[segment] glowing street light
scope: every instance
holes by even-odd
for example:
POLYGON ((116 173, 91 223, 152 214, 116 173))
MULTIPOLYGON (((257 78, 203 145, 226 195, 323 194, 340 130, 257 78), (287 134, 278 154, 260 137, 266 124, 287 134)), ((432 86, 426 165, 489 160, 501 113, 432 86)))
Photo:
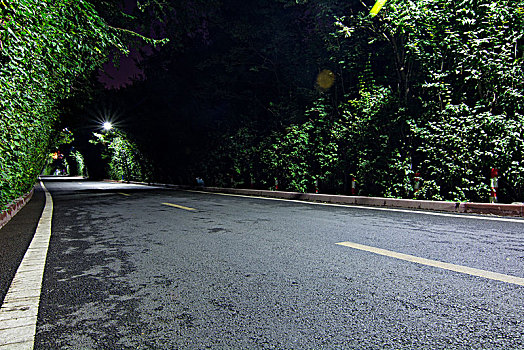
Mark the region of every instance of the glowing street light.
POLYGON ((105 122, 104 122, 102 126, 104 130, 108 131, 112 129, 113 127, 111 123, 107 121, 105 122))

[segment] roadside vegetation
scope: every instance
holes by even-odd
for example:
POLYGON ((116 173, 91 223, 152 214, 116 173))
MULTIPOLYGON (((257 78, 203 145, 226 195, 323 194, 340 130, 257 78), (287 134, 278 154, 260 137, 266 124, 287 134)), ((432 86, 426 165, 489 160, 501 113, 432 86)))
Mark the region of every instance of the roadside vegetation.
POLYGON ((487 201, 490 193, 490 170, 500 169, 499 199, 506 202, 524 201, 524 0, 389 0, 374 18, 369 13, 375 1, 309 0, 208 1, 190 0, 175 2, 148 1, 148 11, 138 6, 133 14, 124 16, 103 1, 95 7, 88 2, 16 0, 8 2, 1 1, 0 101, 0 154, 1 188, 0 203, 4 204, 31 188, 53 149, 53 143, 66 126, 74 133, 73 150, 82 154, 88 173, 137 180, 191 183, 199 176, 209 185, 268 188, 287 190, 350 193, 352 178, 356 178, 358 195, 465 201, 487 201), (158 51, 142 45, 143 57, 139 65, 145 77, 122 89, 105 91, 96 83, 96 72, 109 57, 127 53, 131 34, 119 29, 138 18, 149 25, 147 32, 170 41, 158 51), (120 134, 95 136, 84 129, 103 100, 120 111, 120 134), (105 154, 105 160, 91 153, 105 154))
MULTIPOLYGON (((140 102, 127 112, 127 120, 134 125, 137 139, 145 135, 154 136, 142 140, 143 149, 158 166, 156 176, 168 182, 191 183, 197 175, 211 185, 269 188, 297 191, 314 191, 317 183, 321 192, 351 193, 351 179, 356 178, 358 194, 364 195, 461 201, 489 201, 491 168, 499 169, 499 200, 507 202, 524 201, 524 70, 524 1, 389 0, 375 17, 368 15, 375 1, 264 0, 248 6, 229 0, 200 4, 187 36, 180 37, 180 27, 164 27, 169 38, 179 37, 142 65, 148 78, 112 95, 116 99, 140 102)), ((180 9, 164 8, 168 19, 170 10, 180 13, 180 9)))

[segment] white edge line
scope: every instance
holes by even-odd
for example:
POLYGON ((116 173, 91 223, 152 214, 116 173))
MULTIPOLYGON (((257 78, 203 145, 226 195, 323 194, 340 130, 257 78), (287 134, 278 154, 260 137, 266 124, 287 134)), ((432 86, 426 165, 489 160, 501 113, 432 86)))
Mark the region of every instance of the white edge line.
POLYGON ((25 343, 24 348, 32 349, 34 345, 34 340, 36 333, 36 327, 39 304, 44 271, 48 248, 51 235, 51 224, 53 212, 53 202, 52 197, 41 179, 40 183, 45 193, 45 204, 33 238, 11 283, 10 287, 0 308, 0 322, 2 322, 2 329, 0 329, 0 348, 14 346, 14 344, 20 344, 25 343), (39 258, 39 268, 35 271, 31 271, 31 278, 27 279, 27 273, 23 271, 24 267, 28 265, 35 266, 34 259, 35 250, 38 254, 39 258), (31 294, 36 296, 27 297, 23 292, 29 290, 34 290, 35 292, 31 294))
POLYGON ((517 285, 524 286, 524 278, 508 275, 490 271, 449 263, 419 257, 387 250, 380 248, 364 245, 352 242, 341 242, 335 244, 363 251, 365 251, 384 256, 386 256, 423 265, 434 267, 470 275, 517 285))
POLYGON ((500 217, 491 217, 477 216, 465 214, 456 214, 437 212, 431 212, 423 210, 415 210, 392 208, 386 208, 348 204, 327 203, 313 202, 302 200, 267 197, 233 194, 215 192, 211 192, 191 190, 183 190, 183 191, 196 193, 207 194, 247 198, 270 200, 279 201, 292 202, 304 204, 326 206, 371 210, 380 211, 388 211, 436 216, 451 217, 471 219, 491 221, 498 221, 519 223, 524 224, 524 219, 516 219, 500 217))

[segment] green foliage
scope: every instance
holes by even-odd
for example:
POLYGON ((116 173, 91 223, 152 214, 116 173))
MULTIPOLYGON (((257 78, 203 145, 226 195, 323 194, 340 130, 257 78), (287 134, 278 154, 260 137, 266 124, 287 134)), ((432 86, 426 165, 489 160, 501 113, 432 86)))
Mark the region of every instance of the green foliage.
POLYGON ((419 1, 417 10, 413 8, 413 4, 397 9, 399 13, 393 21, 410 36, 406 42, 407 54, 416 60, 420 68, 418 81, 413 86, 424 107, 419 117, 414 121, 412 131, 416 143, 420 170, 432 189, 418 194, 427 198, 441 198, 455 200, 472 200, 487 201, 489 194, 489 168, 499 168, 503 175, 502 198, 507 201, 522 200, 522 181, 519 175, 523 153, 521 142, 523 126, 524 105, 523 100, 524 76, 521 40, 524 34, 524 16, 517 10, 524 2, 492 1, 462 1, 459 7, 453 7, 447 1, 419 1))
POLYGON ((78 151, 75 151, 71 152, 71 155, 75 161, 77 169, 76 170, 76 174, 79 176, 87 176, 87 173, 85 165, 85 160, 82 154, 78 151))
POLYGON ((72 132, 66 128, 60 131, 55 133, 54 137, 52 139, 52 143, 50 146, 51 149, 58 149, 63 145, 69 145, 74 141, 74 137, 72 132))
MULTIPOLYGON (((299 191, 312 191, 316 179, 326 182, 331 176, 347 183, 348 175, 357 176, 360 194, 412 198, 486 201, 489 194, 489 169, 500 168, 502 175, 500 196, 507 201, 523 199, 523 98, 523 13, 519 10, 524 2, 463 0, 457 3, 444 0, 418 0, 414 1, 389 1, 374 19, 369 14, 369 7, 349 7, 344 10, 335 1, 322 4, 307 3, 317 24, 333 15, 334 28, 328 33, 316 25, 314 33, 322 42, 338 72, 335 86, 310 105, 304 113, 304 121, 290 123, 255 144, 242 142, 241 149, 257 149, 266 184, 272 186, 271 178, 278 178, 282 188, 299 191), (423 186, 418 192, 414 190, 414 173, 421 173, 423 186)), ((232 164, 241 156, 249 164, 253 164, 249 157, 232 152, 232 164)), ((281 113, 287 113, 286 109, 277 109, 281 113)), ((244 129, 241 134, 253 133, 244 129)))
MULTIPOLYGON (((187 182, 199 175, 210 185, 273 187, 277 178, 280 190, 313 191, 318 180, 322 191, 347 192, 352 175, 358 179, 359 194, 366 195, 453 200, 486 200, 489 192, 489 169, 501 169, 500 198, 505 201, 524 200, 523 143, 524 88, 523 55, 524 1, 488 0, 389 0, 374 18, 368 14, 374 1, 312 0, 260 0, 252 6, 238 6, 238 1, 188 1, 170 2, 151 0, 139 2, 150 7, 143 14, 157 19, 157 31, 165 32, 172 41, 143 64, 147 79, 111 96, 125 104, 126 128, 133 139, 117 133, 103 140, 109 168, 114 178, 148 178, 140 150, 156 161, 155 177, 187 182), (328 72, 329 84, 318 84, 318 72, 328 72), (415 173, 421 173, 422 187, 417 191, 413 188, 415 173)), ((2 106, 1 131, 15 130, 19 124, 36 132, 10 137, 2 157, 12 157, 0 169, 9 181, 29 173, 24 164, 40 166, 36 160, 42 152, 29 150, 29 145, 47 148, 55 134, 50 126, 58 119, 57 102, 79 85, 100 62, 111 45, 124 49, 114 26, 109 26, 82 0, 66 9, 61 1, 43 5, 31 16, 39 25, 6 21, 11 29, 2 32, 3 51, 1 61, 2 106), (46 10, 59 14, 67 20, 46 16, 46 10), (44 33, 41 23, 54 23, 44 33), (35 39, 25 32, 36 33, 35 39)), ((2 195, 17 186, 2 185, 2 195)), ((17 4, 34 4, 28 0, 17 0, 17 4)), ((138 37, 124 30, 123 37, 138 37)))
POLYGON ((265 165, 286 189, 302 192, 314 189, 315 181, 325 181, 337 167, 339 161, 337 125, 333 122, 328 108, 323 97, 316 102, 314 106, 306 111, 307 122, 297 125, 290 125, 283 134, 274 134, 272 144, 264 150, 262 159, 265 165))
POLYGON ((104 134, 93 133, 94 139, 90 141, 94 144, 100 144, 104 145, 102 158, 108 162, 108 174, 110 178, 115 180, 136 181, 150 181, 152 172, 150 163, 142 154, 135 143, 123 132, 118 130, 112 130, 104 134))
POLYGON ((502 174, 499 197, 505 201, 524 200, 522 131, 524 100, 523 45, 524 1, 463 0, 458 2, 443 0, 389 0, 375 18, 368 14, 374 1, 347 2, 339 1, 298 1, 277 0, 262 9, 253 9, 231 20, 221 16, 216 22, 229 24, 226 31, 239 45, 224 41, 226 48, 198 67, 214 78, 208 80, 212 89, 204 88, 206 100, 227 106, 209 145, 210 153, 195 160, 201 164, 199 175, 215 184, 246 186, 252 177, 258 187, 274 187, 274 180, 278 178, 280 190, 313 191, 317 179, 326 191, 348 192, 349 178, 356 176, 360 194, 409 198, 486 201, 489 193, 489 169, 499 168, 502 174), (335 80, 333 87, 315 91, 313 75, 328 68, 335 80), (422 187, 416 192, 414 188, 414 173, 420 173, 422 187), (272 20, 284 18, 295 26, 282 33, 282 21, 272 20), (269 42, 259 39, 269 31, 276 33, 269 42), (288 44, 294 42, 308 43, 305 48, 288 44), (253 18, 268 18, 263 24, 253 22, 253 18), (228 67, 223 73, 216 67, 228 67), (295 70, 298 61, 302 71, 295 70), (232 108, 238 100, 241 107, 232 108))
POLYGON ((422 128, 412 125, 413 132, 421 142, 418 150, 424 171, 424 178, 431 184, 435 184, 431 190, 427 190, 423 187, 424 192, 420 194, 427 198, 443 198, 457 200, 465 200, 488 201, 490 190, 488 180, 491 168, 498 168, 505 179, 502 196, 511 199, 521 198, 524 185, 522 176, 524 169, 522 161, 524 146, 522 135, 524 128, 524 119, 519 115, 514 121, 503 115, 494 115, 487 111, 480 112, 465 105, 460 105, 448 105, 440 114, 443 119, 430 122, 422 128))
POLYGON ((48 1, 26 0, 0 1, 0 97, 0 179, 0 205, 4 205, 30 189, 46 163, 48 152, 55 142, 61 143, 54 130, 60 115, 60 103, 75 93, 81 93, 92 75, 106 59, 110 49, 115 48, 127 52, 123 39, 130 31, 109 26, 89 1, 83 0, 72 1, 66 0, 48 1))
MULTIPOLYGON (((441 0, 420 0, 416 1, 390 1, 374 20, 362 13, 338 18, 336 38, 342 38, 353 47, 344 52, 334 50, 334 55, 360 77, 366 72, 366 58, 383 66, 374 65, 373 72, 378 84, 389 84, 397 99, 386 114, 380 113, 381 103, 377 101, 362 105, 351 103, 344 108, 356 116, 352 124, 361 125, 359 120, 376 114, 385 128, 378 128, 367 134, 380 146, 366 145, 360 159, 351 161, 357 164, 362 193, 409 197, 413 195, 410 179, 415 171, 422 174, 423 186, 416 194, 417 198, 486 201, 489 193, 489 168, 500 168, 503 174, 502 189, 504 200, 522 200, 522 181, 519 175, 524 154, 521 148, 523 103, 523 15, 517 10, 524 2, 492 1, 462 1, 458 3, 441 0), (364 173, 361 165, 365 162, 375 175, 364 173), (371 178, 373 189, 365 184, 371 178), (399 129, 398 133, 391 133, 391 128, 399 129), (389 123, 387 118, 391 118, 397 122, 389 123)), ((378 92, 371 92, 376 86, 359 77, 360 99, 365 99, 367 94, 379 96, 378 92), (362 93, 362 86, 368 86, 369 92, 362 93)))
POLYGON ((361 194, 400 197, 410 196, 411 191, 410 177, 412 174, 409 147, 405 142, 407 140, 406 133, 405 116, 398 107, 398 101, 393 95, 392 91, 387 87, 373 86, 360 91, 360 98, 352 100, 341 106, 347 127, 345 143, 347 170, 358 177, 361 194))

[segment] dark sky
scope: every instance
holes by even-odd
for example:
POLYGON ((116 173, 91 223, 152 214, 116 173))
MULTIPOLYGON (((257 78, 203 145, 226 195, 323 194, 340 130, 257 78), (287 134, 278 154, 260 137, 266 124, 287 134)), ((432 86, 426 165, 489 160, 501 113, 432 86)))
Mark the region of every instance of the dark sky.
POLYGON ((112 61, 105 63, 99 77, 99 81, 103 83, 106 88, 111 89, 123 87, 132 83, 133 80, 143 78, 143 73, 137 66, 135 61, 140 60, 141 56, 136 50, 131 50, 129 56, 120 56, 118 67, 115 67, 112 61))
MULTIPOLYGON (((137 50, 131 50, 130 54, 126 57, 121 55, 118 60, 119 62, 116 67, 111 61, 104 64, 99 76, 99 80, 106 88, 111 89, 119 88, 131 84, 133 80, 139 79, 143 78, 143 72, 137 66, 136 61, 140 61, 141 57, 137 50)), ((134 11, 137 5, 135 0, 124 0, 123 9, 125 13, 130 14, 134 11)))

